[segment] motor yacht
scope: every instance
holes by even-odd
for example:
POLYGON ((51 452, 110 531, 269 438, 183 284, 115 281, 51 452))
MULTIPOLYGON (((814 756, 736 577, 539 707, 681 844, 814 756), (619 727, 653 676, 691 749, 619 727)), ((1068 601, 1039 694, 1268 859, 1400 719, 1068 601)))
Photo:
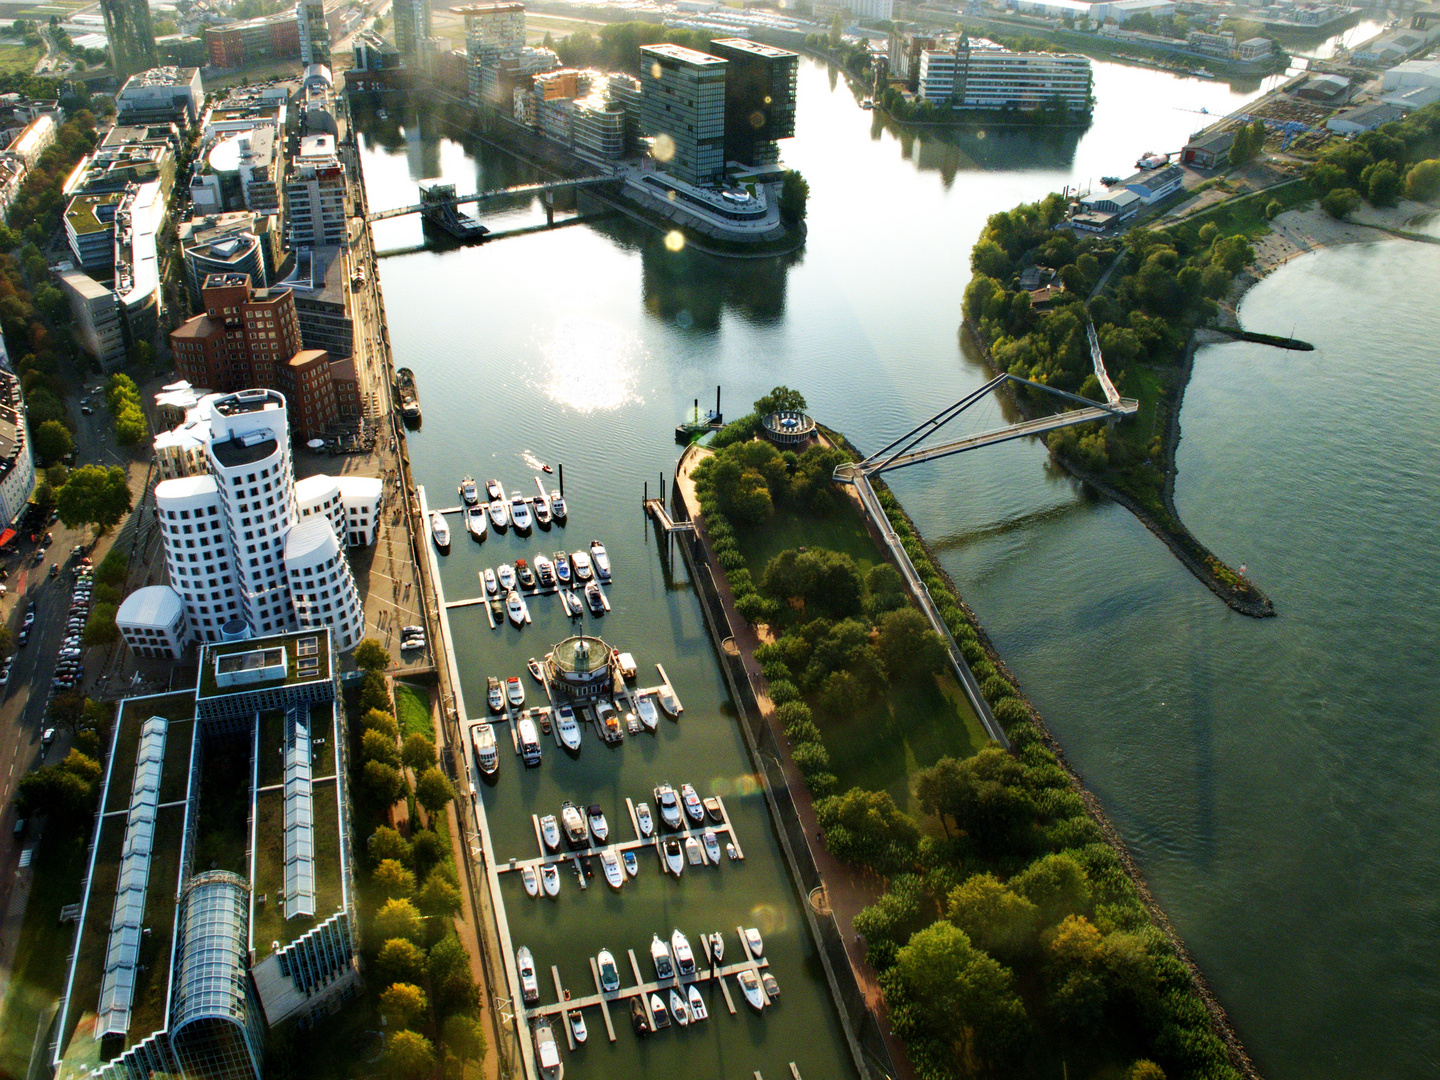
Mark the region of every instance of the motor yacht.
POLYGON ((690 1014, 691 1022, 700 1022, 708 1019, 708 1010, 697 986, 693 983, 689 986, 687 996, 690 1014))
POLYGON ((523 884, 527 894, 533 898, 539 896, 539 880, 535 868, 530 866, 524 866, 521 871, 523 884))
POLYGON ((635 700, 639 717, 644 727, 653 732, 658 728, 658 713, 655 703, 649 694, 637 696, 635 700))
POLYGON ((504 498, 504 487, 498 479, 490 479, 486 481, 486 490, 488 498, 491 501, 504 498))
POLYGON ((680 793, 687 816, 697 824, 703 823, 705 815, 703 805, 693 786, 685 782, 680 788, 680 793))
POLYGON ((573 848, 584 848, 590 845, 590 837, 584 816, 578 807, 572 802, 567 801, 562 806, 560 820, 567 844, 573 848))
POLYGON ((597 956, 597 963, 602 991, 607 993, 617 991, 620 985, 620 973, 613 954, 607 949, 602 949, 597 956))
POLYGON ((552 525, 553 517, 548 500, 543 495, 534 500, 533 511, 535 522, 540 526, 547 529, 552 525))
POLYGON ((517 492, 512 494, 509 504, 509 511, 511 519, 516 529, 523 531, 531 528, 534 521, 530 506, 523 496, 517 492))
POLYGON ((562 522, 567 518, 567 508, 565 499, 558 489, 551 491, 549 498, 551 512, 555 520, 562 522))
POLYGON ((504 499, 495 499, 488 504, 488 512, 492 523, 497 530, 504 529, 509 524, 508 505, 504 499))
POLYGON ((625 875, 621 867, 620 862, 613 849, 606 848, 601 853, 600 857, 605 878, 608 884, 617 891, 622 888, 625 880, 625 875))
POLYGON ((643 802, 635 805, 635 814, 638 828, 642 838, 648 838, 653 834, 654 828, 649 805, 643 802))
POLYGON ((498 770, 498 759, 497 744, 493 726, 488 723, 482 723, 475 726, 473 739, 476 762, 481 772, 486 775, 493 775, 498 770))
POLYGON ((590 547, 590 556, 597 578, 602 581, 609 581, 611 577, 611 571, 610 562, 604 545, 599 540, 592 540, 590 547))
POLYGON ((430 521, 433 540, 437 547, 443 551, 449 549, 451 540, 449 527, 443 514, 437 511, 430 514, 430 521))
POLYGON ((633 850, 624 850, 621 856, 625 870, 628 876, 632 878, 638 876, 638 860, 633 850))
POLYGON ((486 593, 492 596, 497 595, 499 589, 498 580, 494 570, 490 568, 486 568, 483 572, 482 577, 483 582, 486 593))
POLYGON ((688 1026, 689 1020, 689 1010, 684 996, 675 988, 671 988, 669 992, 669 1007, 675 1021, 680 1027, 688 1026))
POLYGON ((564 551, 558 551, 553 554, 553 560, 557 580, 560 586, 567 586, 573 581, 569 557, 564 551))
POLYGON ((674 977, 674 966, 667 944, 656 935, 652 935, 652 943, 650 949, 652 960, 655 967, 657 979, 662 980, 667 980, 674 977))
POLYGON ((736 976, 739 985, 746 1000, 757 1013, 762 1012, 765 1006, 765 1001, 761 990, 760 981, 753 970, 746 968, 738 972, 736 976))
POLYGON ((671 939, 671 948, 679 974, 682 978, 695 975, 696 965, 693 952, 686 936, 678 927, 673 931, 671 939))
POLYGON ((584 1044, 588 1037, 588 1032, 582 1011, 578 1008, 567 1011, 566 1017, 574 1040, 577 1044, 584 1044))
POLYGON ((555 587, 556 581, 555 566, 551 559, 543 554, 535 556, 534 563, 534 569, 540 586, 547 589, 555 587))
POLYGON ((542 885, 546 895, 553 898, 558 895, 560 887, 560 879, 558 868, 551 863, 541 868, 542 885))
POLYGON ((512 676, 505 680, 506 697, 511 706, 517 708, 523 705, 525 700, 525 693, 524 688, 519 677, 512 676))
POLYGON ((744 940, 753 958, 759 959, 764 955, 763 941, 758 928, 751 927, 744 930, 744 940))
POLYGON ((562 705, 557 707, 556 718, 557 731, 563 746, 571 750, 578 750, 581 744, 582 736, 580 725, 572 708, 568 705, 562 705))
POLYGON ((539 820, 543 843, 552 852, 559 850, 561 840, 561 834, 557 818, 554 814, 542 816, 539 820))
POLYGON ((707 858, 711 863, 718 864, 720 860, 720 849, 717 836, 714 830, 708 829, 702 833, 702 840, 707 858))
POLYGON ((701 845, 695 837, 691 836, 685 838, 684 842, 686 857, 690 865, 703 865, 705 861, 701 845))
POLYGON ((472 538, 478 541, 486 539, 487 533, 487 518, 485 508, 478 506, 466 507, 465 514, 465 521, 466 527, 472 538))
POLYGON ((664 1003, 659 994, 651 994, 649 998, 652 1026, 656 1030, 670 1026, 671 1022, 664 1003))
POLYGON ((590 833, 599 843, 604 843, 608 837, 608 824, 600 804, 591 804, 587 809, 587 817, 590 833))
POLYGON ((606 613, 606 609, 603 591, 598 583, 591 581, 585 587, 585 599, 590 611, 593 616, 602 616, 606 613))
POLYGON ((528 611, 525 603, 518 592, 512 590, 506 596, 506 612, 512 623, 519 627, 525 622, 528 611))
POLYGON ((664 841, 663 847, 666 866, 677 878, 683 873, 685 857, 680 843, 677 839, 671 838, 664 841))
POLYGON ((589 581, 593 576, 593 569, 589 555, 583 551, 574 551, 570 556, 573 573, 577 581, 589 581))
POLYGON ((500 680, 492 676, 487 679, 487 697, 489 708, 495 712, 500 712, 504 707, 504 692, 500 680))
POLYGON ((563 1080, 564 1070, 563 1063, 560 1058, 557 1043, 548 1019, 542 1017, 535 1022, 534 1033, 537 1066, 542 1080, 563 1080))
POLYGON ((661 709, 672 718, 677 718, 683 711, 683 707, 668 685, 660 688, 658 692, 658 701, 661 709))
POLYGON ((522 989, 522 997, 526 1003, 533 1003, 537 1001, 539 996, 538 982, 532 954, 528 947, 522 946, 517 950, 516 957, 517 966, 522 989))
POLYGON ((654 795, 662 823, 671 828, 680 828, 682 815, 679 801, 673 788, 668 784, 660 784, 654 790, 654 795))
POLYGON ((476 505, 479 501, 478 489, 474 477, 466 475, 459 486, 459 493, 463 503, 466 507, 476 505))
POLYGON ((517 581, 513 565, 506 563, 501 563, 495 570, 500 588, 508 591, 516 589, 517 581))

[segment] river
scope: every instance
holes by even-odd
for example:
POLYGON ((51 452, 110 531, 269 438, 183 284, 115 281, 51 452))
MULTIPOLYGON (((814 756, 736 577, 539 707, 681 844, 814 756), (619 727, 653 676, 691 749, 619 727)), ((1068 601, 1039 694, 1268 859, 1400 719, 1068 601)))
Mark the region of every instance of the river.
MULTIPOLYGON (((1281 613, 1262 623, 1231 614, 1125 511, 1092 498, 1051 468, 1038 444, 1013 443, 891 475, 890 480, 1120 829, 1266 1075, 1282 1080, 1433 1075, 1440 1063, 1435 746, 1436 629, 1437 391, 1426 367, 1439 326, 1425 290, 1440 270, 1440 251, 1396 243, 1310 255, 1252 289, 1241 312, 1249 327, 1315 340, 1311 355, 1238 344, 1202 349, 1184 406, 1177 504, 1200 539, 1251 572, 1281 613)), ((533 855, 530 813, 554 812, 563 798, 601 802, 612 820, 662 778, 727 795, 747 860, 666 882, 645 862, 636 888, 579 892, 569 874, 557 903, 531 902, 515 884, 505 895, 516 942, 532 945, 545 985, 553 962, 569 986, 590 989, 585 957, 603 945, 644 955, 651 934, 724 928, 761 923, 786 1001, 764 1017, 713 1015, 708 1027, 637 1046, 627 1032, 610 1048, 596 1016, 570 1076, 620 1076, 683 1068, 697 1075, 781 1075, 793 1059, 807 1077, 846 1075, 846 1057, 794 896, 734 728, 693 593, 665 576, 639 509, 642 485, 673 469, 672 427, 684 409, 722 383, 730 416, 778 382, 802 389, 816 415, 871 450, 977 386, 986 375, 962 354, 956 336, 970 249, 988 214, 1128 167, 1145 150, 1176 150, 1192 130, 1249 99, 1222 83, 1097 62, 1095 123, 1082 134, 979 129, 943 138, 893 134, 820 63, 801 61, 798 130, 783 154, 811 183, 808 245, 796 259, 732 263, 665 249, 656 237, 622 221, 580 226, 442 254, 426 250, 379 263, 396 361, 416 370, 426 423, 409 441, 416 479, 444 506, 464 472, 534 490, 522 453, 564 464, 571 523, 548 548, 605 540, 615 564, 614 610, 595 629, 651 672, 663 662, 687 708, 683 721, 610 754, 588 737, 584 753, 523 774, 508 754, 485 800, 499 857, 533 855)), ((414 203, 417 179, 441 173, 465 191, 524 179, 525 171, 412 113, 381 127, 359 122, 371 209, 414 203)), ((559 611, 537 602, 534 627, 491 632, 478 608, 453 613, 464 691, 472 713, 482 708, 485 675, 510 675, 566 632, 559 611)), ((461 535, 441 570, 448 599, 474 595, 478 569, 544 547, 494 536, 478 549, 461 535)), ((380 251, 420 244, 419 222, 405 218, 376 225, 380 251)), ((493 229, 542 219, 530 203, 497 215, 493 229)), ((965 423, 973 430, 1001 419, 989 404, 965 423)))

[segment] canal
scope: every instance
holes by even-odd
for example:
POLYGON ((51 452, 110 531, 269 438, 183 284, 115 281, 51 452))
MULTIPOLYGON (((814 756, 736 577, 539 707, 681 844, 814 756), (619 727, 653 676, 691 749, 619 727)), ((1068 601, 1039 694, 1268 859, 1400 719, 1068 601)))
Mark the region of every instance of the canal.
MULTIPOLYGON (((1434 707, 1419 691, 1437 681, 1434 587, 1422 556, 1435 536, 1434 383, 1409 384, 1437 331, 1434 312, 1404 290, 1435 279, 1434 253, 1399 244, 1321 254, 1296 263, 1252 292, 1244 313, 1257 329, 1285 332, 1292 317, 1321 348, 1300 358, 1237 345, 1202 351, 1186 404, 1177 501, 1200 537, 1233 562, 1247 562, 1282 614, 1262 624, 1230 614, 1124 511, 1088 497, 1028 442, 895 474, 892 483, 1119 826, 1265 1073, 1280 1080, 1435 1072, 1440 961, 1416 942, 1436 927, 1440 865, 1433 829, 1434 707), (1395 308, 1355 326, 1355 290, 1395 288, 1395 308), (1365 409, 1351 416, 1343 389, 1365 379, 1365 409), (1366 420, 1388 424, 1380 446, 1366 420)), ((970 249, 988 214, 1103 175, 1125 172, 1144 150, 1176 150, 1190 132, 1249 98, 1222 83, 1097 62, 1095 124, 1082 134, 978 129, 941 138, 892 133, 821 64, 802 61, 797 136, 784 154, 811 182, 808 246, 794 259, 728 263, 681 251, 625 222, 606 222, 456 251, 406 254, 380 263, 394 355, 416 371, 426 422, 409 440, 413 471, 435 505, 450 505, 463 474, 533 492, 533 461, 564 462, 570 524, 548 535, 457 538, 441 569, 447 599, 475 596, 483 566, 603 539, 616 569, 612 612, 591 629, 638 658, 646 682, 662 662, 686 705, 685 718, 611 752, 589 735, 578 761, 551 752, 529 773, 509 754, 484 798, 498 857, 535 855, 531 813, 557 812, 561 801, 598 802, 622 829, 624 798, 645 799, 662 779, 726 796, 747 860, 664 880, 649 863, 619 896, 564 876, 556 902, 531 901, 513 880, 504 895, 513 935, 571 987, 590 988, 587 958, 602 947, 644 955, 652 934, 685 933, 759 925, 785 998, 777 1011, 731 1018, 713 1002, 708 1024, 638 1044, 625 1030, 612 1048, 594 1017, 588 1047, 566 1061, 572 1077, 684 1070, 700 1075, 782 1075, 792 1059, 807 1077, 848 1075, 848 1054, 687 580, 666 575, 640 511, 641 486, 673 468, 672 426, 684 410, 723 383, 730 416, 777 382, 803 389, 814 413, 871 450, 985 380, 956 339, 970 249)), ((414 111, 382 125, 359 123, 371 209, 414 203, 418 179, 440 174, 466 191, 529 180, 526 170, 414 111)), ((482 708, 486 675, 515 675, 569 630, 557 604, 535 601, 533 626, 492 631, 479 608, 451 612, 464 691, 472 712, 482 708)), ((379 251, 421 244, 418 220, 377 224, 379 251)), ((537 203, 496 214, 492 229, 544 219, 537 203)))

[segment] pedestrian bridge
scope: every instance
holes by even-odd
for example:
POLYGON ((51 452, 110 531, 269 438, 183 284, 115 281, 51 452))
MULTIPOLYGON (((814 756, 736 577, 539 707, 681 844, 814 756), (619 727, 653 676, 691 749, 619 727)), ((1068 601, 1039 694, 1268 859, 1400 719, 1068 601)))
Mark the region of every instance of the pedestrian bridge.
POLYGON ((532 183, 482 191, 445 200, 436 200, 430 203, 419 203, 408 206, 375 212, 368 215, 366 220, 373 222, 412 214, 444 204, 455 206, 499 197, 544 194, 561 190, 580 189, 613 182, 615 178, 606 174, 572 179, 532 183))

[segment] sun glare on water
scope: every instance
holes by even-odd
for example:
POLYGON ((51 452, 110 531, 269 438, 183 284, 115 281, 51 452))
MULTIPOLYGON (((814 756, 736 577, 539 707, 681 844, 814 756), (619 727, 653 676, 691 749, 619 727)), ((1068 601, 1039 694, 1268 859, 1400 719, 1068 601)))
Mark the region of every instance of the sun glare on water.
POLYGON ((553 339, 541 348, 544 361, 543 391, 554 402, 583 413, 615 410, 627 403, 642 401, 636 390, 639 363, 644 348, 634 336, 611 324, 593 320, 565 320, 558 325, 553 339))

